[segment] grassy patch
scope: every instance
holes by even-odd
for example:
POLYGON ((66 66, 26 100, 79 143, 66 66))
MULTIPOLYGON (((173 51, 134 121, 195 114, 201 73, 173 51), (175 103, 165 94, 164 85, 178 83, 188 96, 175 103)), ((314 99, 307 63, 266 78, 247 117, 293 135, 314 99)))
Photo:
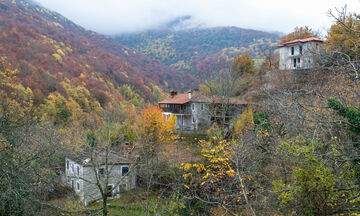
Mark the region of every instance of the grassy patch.
MULTIPOLYGON (((120 198, 114 199, 108 201, 109 211, 109 215, 119 216, 122 215, 141 216, 146 215, 146 195, 145 191, 141 189, 136 189, 138 190, 129 191, 122 194, 120 198)), ((149 211, 150 215, 158 214, 159 215, 170 215, 168 216, 176 215, 176 211, 178 207, 178 203, 170 198, 164 197, 160 197, 157 193, 152 193, 149 198, 149 211)), ((98 202, 88 207, 94 209, 101 208, 102 203, 98 202)))

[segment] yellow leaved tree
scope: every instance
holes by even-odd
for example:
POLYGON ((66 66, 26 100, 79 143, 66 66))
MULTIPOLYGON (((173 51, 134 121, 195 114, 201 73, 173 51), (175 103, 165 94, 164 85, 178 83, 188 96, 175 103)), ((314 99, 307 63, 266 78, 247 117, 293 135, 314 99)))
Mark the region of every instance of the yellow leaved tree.
MULTIPOLYGON (((252 178, 244 169, 246 167, 245 162, 250 155, 245 148, 244 143, 236 139, 228 140, 216 135, 221 133, 216 133, 216 128, 211 129, 209 132, 209 140, 200 140, 199 142, 202 148, 201 152, 202 160, 196 163, 186 163, 182 164, 181 168, 184 172, 183 177, 185 190, 192 199, 196 199, 206 203, 211 203, 216 205, 216 207, 221 208, 228 212, 235 214, 239 208, 246 206, 251 215, 256 215, 250 203, 250 197, 253 196, 247 185, 248 185, 252 178)), ((242 115, 248 116, 251 110, 246 112, 242 115)))

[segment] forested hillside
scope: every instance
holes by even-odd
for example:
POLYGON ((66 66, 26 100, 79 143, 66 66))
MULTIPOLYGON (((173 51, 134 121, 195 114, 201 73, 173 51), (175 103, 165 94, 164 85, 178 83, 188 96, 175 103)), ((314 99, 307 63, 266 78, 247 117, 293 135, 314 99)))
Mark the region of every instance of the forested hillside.
POLYGON ((278 35, 255 30, 251 30, 235 27, 218 27, 214 28, 194 28, 182 30, 177 30, 173 28, 168 28, 157 30, 150 30, 145 32, 139 33, 124 34, 115 36, 116 40, 133 48, 146 55, 180 71, 192 74, 198 76, 210 70, 217 70, 225 67, 229 67, 233 58, 238 55, 248 53, 260 64, 264 57, 264 53, 276 45, 280 38, 278 35))
POLYGON ((181 89, 190 88, 196 85, 196 80, 188 75, 183 75, 131 49, 95 32, 88 31, 56 13, 41 7, 30 1, 7 1, 0 1, 0 55, 14 66, 19 68, 18 78, 24 86, 32 89, 37 102, 44 100, 50 93, 58 92, 65 97, 69 96, 69 87, 80 86, 89 91, 90 95, 103 105, 108 101, 111 94, 121 97, 127 97, 118 91, 121 86, 128 85, 144 99, 149 100, 160 91, 159 87, 166 89, 171 87, 181 89), (184 80, 184 82, 177 82, 177 80, 184 80))

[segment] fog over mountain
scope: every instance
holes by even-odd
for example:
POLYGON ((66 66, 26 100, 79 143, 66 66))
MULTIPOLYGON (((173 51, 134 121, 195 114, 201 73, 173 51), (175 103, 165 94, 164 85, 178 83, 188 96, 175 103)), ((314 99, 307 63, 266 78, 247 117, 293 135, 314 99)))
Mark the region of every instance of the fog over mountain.
POLYGON ((86 28, 105 34, 115 34, 140 31, 162 27, 166 23, 171 21, 178 17, 191 16, 191 23, 183 23, 195 26, 199 25, 208 27, 223 26, 233 26, 271 31, 289 32, 293 30, 294 26, 302 26, 306 25, 316 29, 324 30, 330 26, 331 22, 326 13, 330 9, 339 8, 347 4, 349 11, 360 11, 360 0, 304 0, 300 2, 283 0, 275 0, 271 1, 263 0, 245 1, 247 0, 210 0, 206 1, 200 0, 91 0, 35 0, 39 3, 48 8, 58 12, 86 28))

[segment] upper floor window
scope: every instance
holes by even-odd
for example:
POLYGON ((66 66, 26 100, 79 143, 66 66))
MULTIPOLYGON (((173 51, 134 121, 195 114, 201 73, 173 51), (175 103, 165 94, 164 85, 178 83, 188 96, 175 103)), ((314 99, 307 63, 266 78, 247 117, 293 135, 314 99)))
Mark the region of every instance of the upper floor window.
POLYGON ((195 106, 196 105, 192 104, 192 110, 195 110, 195 106))
POLYGON ((297 59, 298 63, 300 63, 300 58, 297 59))
POLYGON ((81 183, 77 182, 77 190, 80 190, 80 184, 81 183))
POLYGON ((294 55, 294 51, 295 51, 293 46, 292 48, 291 46, 291 55, 294 55))
POLYGON ((203 110, 204 106, 205 105, 201 104, 201 110, 203 110))
POLYGON ((303 47, 301 46, 299 46, 299 52, 301 55, 303 51, 303 47))
POLYGON ((69 170, 69 161, 67 159, 66 164, 67 170, 69 170))
POLYGON ((297 61, 295 57, 293 60, 293 66, 296 67, 296 66, 297 61))
POLYGON ((77 174, 79 177, 80 173, 80 168, 81 167, 77 166, 77 174))
POLYGON ((126 166, 122 167, 121 173, 122 171, 122 176, 125 176, 129 171, 129 167, 126 166))

